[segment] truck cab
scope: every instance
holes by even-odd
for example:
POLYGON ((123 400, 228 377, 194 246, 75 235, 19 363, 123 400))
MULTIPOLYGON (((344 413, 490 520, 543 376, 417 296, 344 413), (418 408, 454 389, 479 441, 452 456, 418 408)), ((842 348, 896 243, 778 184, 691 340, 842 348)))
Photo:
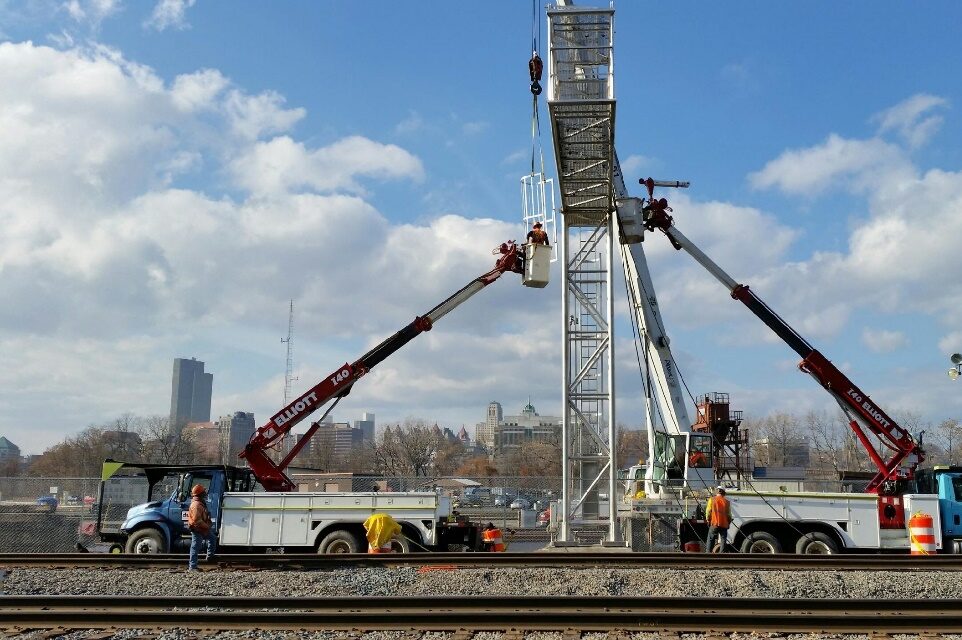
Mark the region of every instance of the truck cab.
POLYGON ((141 553, 162 553, 182 551, 189 546, 190 536, 186 523, 191 487, 198 484, 206 488, 206 503, 215 526, 219 525, 222 496, 227 491, 252 491, 257 483, 249 469, 220 465, 174 465, 128 464, 108 460, 104 466, 98 522, 98 529, 101 541, 109 544, 111 552, 141 553), (130 506, 119 522, 111 518, 111 513, 124 506, 130 506))
POLYGON ((937 466, 931 469, 919 469, 916 473, 916 489, 918 493, 936 494, 938 496, 943 552, 949 552, 955 554, 962 553, 962 466, 937 466))

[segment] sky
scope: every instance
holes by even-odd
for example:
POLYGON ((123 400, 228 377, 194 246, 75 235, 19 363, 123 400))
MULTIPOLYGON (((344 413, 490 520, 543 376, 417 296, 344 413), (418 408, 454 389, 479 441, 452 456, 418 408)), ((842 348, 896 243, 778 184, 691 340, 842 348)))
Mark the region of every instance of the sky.
MULTIPOLYGON (((294 300, 294 392, 307 389, 493 266, 492 247, 523 235, 519 179, 530 171, 532 143, 527 67, 532 45, 532 5, 518 0, 404 3, 290 0, 283 3, 216 0, 0 0, 0 434, 34 454, 86 428, 127 414, 168 415, 173 358, 197 357, 214 376, 212 416, 251 410, 261 425, 283 405, 289 301, 294 300)), ((835 2, 715 4, 618 0, 615 6, 616 147, 634 195, 639 177, 690 180, 689 191, 669 194, 677 226, 737 280, 748 285, 892 415, 915 414, 932 423, 962 415, 962 383, 948 379, 949 355, 962 350, 959 303, 962 298, 962 47, 956 35, 962 9, 958 2, 835 2)), ((543 416, 561 413, 560 290, 556 264, 552 286, 535 291, 506 276, 364 377, 333 412, 338 421, 374 411, 380 424, 412 418, 472 429, 493 399, 515 414, 529 399, 543 416)), ((690 259, 651 233, 644 243, 675 357, 691 393, 723 391, 749 416, 832 408, 830 396, 797 370, 797 357, 690 259)), ((644 424, 641 384, 623 297, 616 344, 618 421, 633 426, 644 424)), ((550 174, 555 174, 547 110, 541 99, 541 138, 550 174)))

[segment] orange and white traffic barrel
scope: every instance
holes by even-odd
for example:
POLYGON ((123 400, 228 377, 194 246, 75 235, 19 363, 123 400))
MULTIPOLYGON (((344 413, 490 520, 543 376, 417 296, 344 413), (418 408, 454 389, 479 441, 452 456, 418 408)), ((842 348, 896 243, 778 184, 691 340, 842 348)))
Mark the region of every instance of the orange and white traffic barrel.
POLYGON ((936 541, 934 527, 934 520, 932 516, 921 512, 917 512, 909 519, 909 532, 911 552, 912 555, 928 555, 936 553, 936 541))

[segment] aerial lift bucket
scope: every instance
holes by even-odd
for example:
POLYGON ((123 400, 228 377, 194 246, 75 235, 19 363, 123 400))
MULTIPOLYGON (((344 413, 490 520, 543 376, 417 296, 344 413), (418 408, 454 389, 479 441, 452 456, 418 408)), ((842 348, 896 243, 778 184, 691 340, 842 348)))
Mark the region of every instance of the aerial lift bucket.
POLYGON ((525 256, 523 283, 527 287, 544 288, 549 282, 550 264, 552 255, 552 251, 550 246, 538 244, 524 244, 525 256))

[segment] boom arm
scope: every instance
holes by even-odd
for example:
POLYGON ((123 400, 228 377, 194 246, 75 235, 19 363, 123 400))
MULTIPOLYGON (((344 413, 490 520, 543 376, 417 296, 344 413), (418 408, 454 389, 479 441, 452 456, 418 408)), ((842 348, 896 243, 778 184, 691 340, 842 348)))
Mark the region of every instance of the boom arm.
POLYGON ((293 491, 296 487, 283 471, 320 427, 319 422, 314 422, 280 463, 275 463, 268 455, 267 450, 277 443, 307 416, 332 399, 346 397, 355 382, 422 332, 430 330, 436 322, 508 271, 522 273, 519 264, 517 246, 509 240, 494 251, 502 255, 492 270, 478 277, 423 315, 417 317, 409 324, 376 346, 353 363, 346 363, 274 415, 268 423, 257 430, 239 457, 246 458, 259 482, 269 491, 293 491))
POLYGON ((813 347, 745 285, 736 282, 675 227, 666 200, 653 198, 654 183, 650 178, 647 182, 649 194, 648 204, 644 208, 644 227, 650 231, 661 229, 676 249, 686 251, 728 289, 732 297, 740 301, 794 350, 801 356, 800 370, 810 375, 832 395, 850 421, 849 425, 879 471, 867 486, 866 491, 876 493, 892 493, 914 477, 915 469, 924 458, 922 449, 909 432, 902 428, 879 407, 821 353, 813 347), (870 434, 877 438, 878 445, 870 439, 870 434))

